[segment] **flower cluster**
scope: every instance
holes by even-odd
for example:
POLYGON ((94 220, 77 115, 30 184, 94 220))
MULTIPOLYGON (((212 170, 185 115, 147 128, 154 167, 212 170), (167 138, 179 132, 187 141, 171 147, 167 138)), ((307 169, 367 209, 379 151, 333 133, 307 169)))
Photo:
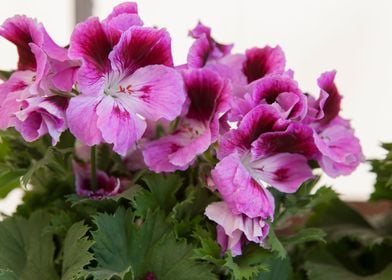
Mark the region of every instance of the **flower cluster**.
MULTIPOLYGON (((318 166, 331 177, 350 174, 363 159, 359 141, 355 136, 349 122, 340 116, 341 97, 334 81, 335 71, 324 72, 317 81, 320 91, 317 98, 302 91, 294 77, 294 72, 286 67, 285 55, 279 46, 248 49, 244 54, 231 53, 233 46, 217 43, 211 35, 211 29, 200 23, 189 33, 194 40, 190 48, 186 64, 175 66, 172 59, 170 34, 164 29, 145 27, 134 2, 116 6, 111 14, 103 20, 93 17, 77 25, 72 34, 68 49, 55 44, 42 25, 35 20, 24 16, 16 16, 7 20, 0 28, 0 35, 16 45, 20 57, 16 71, 0 85, 0 129, 15 128, 26 141, 34 141, 49 133, 53 146, 58 142, 62 133, 68 129, 79 142, 81 151, 88 146, 107 144, 118 154, 122 156, 125 164, 130 170, 145 168, 157 173, 183 171, 198 163, 200 156, 206 153, 216 155, 217 164, 210 167, 209 187, 219 195, 221 201, 210 204, 205 211, 206 216, 217 224, 217 239, 223 250, 231 250, 233 255, 241 255, 241 246, 250 241, 263 245, 269 230, 269 223, 274 217, 274 200, 269 187, 284 193, 293 193, 306 181, 314 177, 313 168, 318 166), (158 137, 155 133, 157 126, 165 132, 158 137)), ((96 172, 98 189, 91 188, 88 158, 83 164, 74 162, 77 194, 95 199, 116 194, 124 189, 119 178, 111 176, 100 170, 96 172)))

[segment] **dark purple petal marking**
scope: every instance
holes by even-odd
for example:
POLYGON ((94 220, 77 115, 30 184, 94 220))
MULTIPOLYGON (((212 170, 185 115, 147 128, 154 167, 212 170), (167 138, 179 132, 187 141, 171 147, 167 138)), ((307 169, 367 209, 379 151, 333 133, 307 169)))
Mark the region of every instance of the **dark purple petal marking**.
POLYGON ((118 44, 110 55, 110 59, 116 69, 125 76, 129 76, 138 69, 150 65, 160 64, 167 66, 173 66, 173 62, 171 52, 171 40, 167 31, 163 29, 158 29, 143 27, 132 27, 123 34, 118 44))
POLYGON ((250 83, 264 77, 269 74, 276 73, 283 73, 285 66, 285 57, 283 52, 279 46, 272 48, 268 46, 262 48, 253 48, 246 51, 246 59, 243 65, 243 72, 247 78, 249 84, 250 83))
POLYGON ((210 121, 214 114, 216 108, 217 102, 223 88, 224 83, 219 77, 216 73, 209 70, 203 69, 205 70, 194 70, 190 72, 184 74, 184 79, 187 92, 190 100, 190 104, 188 112, 186 116, 188 118, 197 120, 202 122, 206 122, 210 121))

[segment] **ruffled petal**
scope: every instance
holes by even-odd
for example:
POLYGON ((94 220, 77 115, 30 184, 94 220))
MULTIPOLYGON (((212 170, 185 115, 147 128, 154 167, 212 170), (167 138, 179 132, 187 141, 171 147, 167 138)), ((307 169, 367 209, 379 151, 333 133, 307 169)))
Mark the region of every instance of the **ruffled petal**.
POLYGON ((115 6, 112 11, 107 17, 104 21, 113 20, 111 19, 115 18, 120 15, 125 14, 138 14, 138 10, 137 3, 133 2, 124 2, 126 3, 122 3, 115 6))
POLYGON ((298 87, 298 83, 287 75, 269 75, 256 83, 252 93, 252 99, 255 107, 256 106, 263 103, 275 106, 282 113, 282 117, 299 120, 304 119, 306 112, 306 97, 298 87))
POLYGON ((282 192, 289 193, 295 193, 302 183, 314 177, 305 157, 298 154, 281 153, 275 155, 254 161, 251 162, 248 167, 251 171, 252 177, 261 183, 261 182, 265 182, 282 192))
POLYGON ((204 129, 202 133, 196 135, 191 131, 186 131, 184 127, 182 129, 173 134, 161 137, 157 140, 147 143, 143 151, 145 162, 149 169, 155 172, 172 172, 178 170, 184 170, 192 164, 196 157, 206 151, 211 144, 211 134, 209 129, 204 129))
POLYGON ((186 89, 190 103, 186 118, 199 121, 203 123, 210 122, 216 113, 217 109, 223 113, 228 110, 229 102, 229 89, 226 83, 213 71, 206 69, 195 70, 188 71, 183 74, 186 89), (217 108, 219 106, 222 108, 217 108))
POLYGON ((144 27, 132 27, 123 33, 119 42, 114 48, 109 57, 112 65, 113 69, 120 73, 122 77, 126 77, 132 74, 138 69, 149 65, 160 64, 167 66, 173 66, 173 63, 171 51, 171 40, 168 32, 164 29, 159 29, 144 27))
POLYGON ((84 165, 73 162, 73 170, 75 178, 76 193, 80 196, 88 197, 89 198, 95 200, 101 199, 110 196, 116 195, 121 192, 121 183, 119 178, 110 177, 104 172, 100 170, 97 170, 97 180, 98 188, 95 190, 92 189, 91 182, 91 175, 90 166, 86 164, 84 165))
POLYGON ((148 119, 156 121, 161 118, 172 120, 176 118, 181 112, 186 97, 182 77, 176 70, 162 65, 154 65, 145 67, 139 69, 130 76, 119 83, 116 95, 127 107, 129 110, 137 113, 148 119))
POLYGON ((337 118, 330 123, 323 131, 318 134, 315 133, 315 142, 322 155, 319 161, 321 167, 329 176, 334 177, 342 175, 348 175, 353 172, 364 159, 364 158, 359 140, 354 134, 354 132, 347 121, 337 118))
POLYGON ((4 129, 15 126, 16 117, 15 114, 22 109, 22 101, 27 98, 33 96, 30 92, 30 88, 33 82, 34 76, 34 72, 28 70, 24 71, 17 71, 11 75, 9 79, 0 85, 0 129, 4 129))
POLYGON ((104 28, 97 17, 92 17, 78 24, 75 28, 72 34, 70 43, 69 54, 72 59, 79 59, 84 62, 78 72, 78 86, 83 94, 95 95, 102 93, 105 82, 105 76, 111 71, 111 65, 109 59, 109 53, 112 51, 113 45, 117 43, 106 33, 104 28))
POLYGON ((272 218, 274 211, 274 200, 270 193, 255 181, 241 162, 240 157, 237 153, 233 153, 220 161, 216 166, 212 172, 212 177, 217 189, 226 203, 234 214, 244 214, 251 218, 257 217, 268 218, 272 218))
POLYGON ((97 112, 97 107, 100 103, 104 97, 98 97, 82 95, 79 95, 70 99, 69 105, 66 111, 66 116, 68 125, 72 134, 84 144, 90 146, 98 144, 102 142, 102 135, 100 130, 98 129, 97 124, 98 119, 97 112))
POLYGON ((131 2, 125 2, 114 7, 113 10, 106 19, 103 20, 103 23, 111 28, 120 31, 118 32, 123 32, 133 26, 142 26, 143 22, 138 15, 137 3, 131 2))
POLYGON ((36 140, 48 132, 52 138, 52 144, 55 145, 59 140, 61 133, 66 130, 65 116, 65 112, 68 102, 67 98, 56 96, 50 97, 35 97, 29 98, 23 101, 23 110, 16 113, 17 119, 15 127, 21 134, 25 140, 30 142, 36 140))
POLYGON ((260 137, 263 133, 286 130, 288 122, 282 119, 280 115, 276 109, 267 105, 259 105, 248 113, 240 122, 238 129, 230 131, 223 136, 221 140, 218 152, 218 158, 222 158, 236 150, 239 151, 246 151, 251 149, 252 143, 260 137))
POLYGON ((245 240, 243 239, 254 242, 260 245, 264 245, 264 240, 268 234, 269 230, 269 226, 264 220, 259 217, 253 218, 249 218, 242 214, 236 215, 233 213, 225 202, 214 202, 207 206, 205 214, 209 219, 217 223, 217 239, 223 251, 230 250, 233 255, 242 255, 241 246, 245 240))
POLYGON ((97 126, 102 133, 102 137, 105 141, 105 142, 113 144, 113 150, 123 156, 125 156, 128 151, 143 134, 146 127, 145 121, 134 114, 126 110, 121 103, 110 96, 105 96, 97 106, 96 113, 98 115, 97 122, 97 126))
POLYGON ((188 66, 192 68, 199 68, 203 67, 208 64, 208 63, 229 55, 233 47, 233 44, 221 44, 215 41, 211 34, 211 29, 199 22, 195 28, 189 32, 189 35, 197 40, 192 44, 187 57, 188 66))
POLYGON ((246 51, 246 59, 243 65, 243 71, 246 76, 249 83, 264 77, 267 75, 275 73, 280 74, 284 72, 285 64, 285 56, 281 48, 278 45, 274 48, 267 46, 263 48, 253 48, 246 51))
POLYGON ((319 153, 319 151, 315 144, 313 129, 306 125, 298 123, 291 123, 286 130, 274 132, 266 133, 260 136, 257 140, 252 143, 252 154, 253 158, 259 158, 278 153, 295 153, 304 155, 307 159, 316 159, 319 153))
POLYGON ((196 40, 192 45, 187 56, 187 65, 192 68, 200 68, 204 66, 207 62, 209 57, 209 53, 211 52, 211 48, 209 40, 204 34, 203 36, 196 40))
POLYGON ((18 70, 35 70, 37 65, 34 55, 31 51, 29 44, 34 43, 41 46, 44 43, 43 28, 36 20, 20 15, 7 19, 4 23, 0 28, 0 35, 15 44, 17 47, 19 57, 18 66, 18 70))
POLYGON ((340 94, 334 82, 336 71, 330 71, 324 73, 319 77, 317 81, 320 88, 320 97, 318 102, 322 110, 322 117, 319 121, 323 124, 327 124, 331 121, 339 114, 342 96, 340 94))
POLYGON ((71 91, 76 79, 76 72, 80 65, 77 61, 73 61, 68 59, 62 61, 49 57, 47 54, 42 48, 35 44, 31 43, 30 45, 31 49, 35 56, 37 63, 37 67, 35 79, 34 83, 32 86, 32 90, 42 95, 43 96, 48 95, 52 95, 51 90, 67 92, 71 91))

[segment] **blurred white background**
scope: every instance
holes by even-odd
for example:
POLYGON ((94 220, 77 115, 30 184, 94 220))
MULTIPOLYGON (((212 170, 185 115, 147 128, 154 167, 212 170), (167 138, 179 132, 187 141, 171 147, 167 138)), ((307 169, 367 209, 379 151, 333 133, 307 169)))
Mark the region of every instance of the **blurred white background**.
MULTIPOLYGON (((279 44, 285 50, 288 67, 295 70, 295 75, 303 90, 318 94, 316 79, 324 71, 334 69, 338 70, 337 83, 343 97, 343 116, 350 119, 363 146, 367 158, 380 157, 384 154, 379 146, 381 141, 392 141, 392 0, 328 0, 277 0, 273 1, 263 0, 187 0, 167 0, 163 1, 149 0, 138 0, 139 12, 146 25, 166 27, 171 34, 174 57, 177 64, 185 62, 186 55, 192 40, 186 36, 188 31, 195 26, 198 20, 211 27, 215 38, 220 42, 235 43, 235 52, 242 52, 249 47, 279 44)), ((51 36, 60 44, 67 45, 75 20, 75 2, 68 0, 3 0, 0 12, 0 22, 15 14, 24 14, 34 17, 43 22, 51 36)), ((324 178, 322 183, 333 184, 335 188, 345 199, 356 200, 366 200, 372 189, 374 177, 368 173, 369 166, 364 164, 351 176, 335 179, 324 178)), ((0 69, 12 69, 16 64, 17 58, 15 48, 5 40, 0 39, 0 69)), ((113 6, 124 1, 94 0, 92 13, 103 18, 110 12, 113 6)), ((12 193, 8 199, 0 202, 0 211, 11 212, 19 194, 12 193)))

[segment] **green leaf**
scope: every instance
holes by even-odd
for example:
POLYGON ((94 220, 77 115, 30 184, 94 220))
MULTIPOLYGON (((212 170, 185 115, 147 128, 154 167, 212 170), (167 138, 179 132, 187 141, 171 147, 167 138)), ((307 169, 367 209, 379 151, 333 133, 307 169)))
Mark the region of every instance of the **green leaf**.
POLYGON ((97 267, 88 272, 97 279, 109 279, 114 276, 121 277, 131 277, 128 272, 132 272, 135 279, 140 279, 149 273, 153 273, 157 279, 217 279, 209 270, 207 266, 197 263, 191 259, 193 247, 189 245, 183 240, 176 240, 174 233, 170 224, 165 221, 165 214, 161 211, 156 211, 152 214, 147 214, 144 221, 136 220, 131 212, 120 208, 114 215, 100 214, 94 219, 97 226, 97 230, 93 232, 93 237, 96 243, 92 247, 97 263, 97 267))
POLYGON ((3 280, 18 280, 18 279, 17 275, 13 272, 9 270, 0 269, 0 279, 3 280))
POLYGON ((200 239, 201 247, 193 250, 194 255, 193 258, 197 260, 200 260, 207 261, 213 264, 218 266, 223 265, 224 261, 221 257, 221 249, 218 243, 214 240, 212 238, 198 237, 200 239))
POLYGON ((375 173, 376 175, 375 189, 371 196, 371 200, 375 201, 378 200, 385 199, 392 200, 392 143, 385 143, 381 146, 387 151, 385 158, 372 160, 370 161, 372 166, 371 172, 375 173))
MULTIPOLYGON (((46 152, 43 158, 37 161, 32 163, 31 166, 21 180, 22 186, 26 188, 36 172, 44 168, 48 172, 53 172, 57 176, 61 176, 65 177, 67 175, 64 167, 67 161, 67 157, 71 151, 69 149, 61 150, 57 149, 54 147, 49 147, 46 152)), ((51 174, 45 173, 47 177, 51 174)))
POLYGON ((235 261, 238 266, 239 270, 234 273, 235 278, 239 280, 242 279, 253 279, 262 272, 268 270, 268 262, 273 256, 271 252, 255 244, 248 244, 243 250, 242 255, 234 258, 235 261))
POLYGON ((326 234, 324 230, 317 228, 304 228, 299 231, 295 234, 291 236, 283 238, 281 238, 282 243, 286 245, 294 245, 302 243, 304 243, 312 241, 316 241, 325 243, 326 242, 324 238, 326 237, 326 234))
POLYGON ((55 270, 53 262, 54 253, 55 249, 52 235, 48 234, 43 234, 43 230, 49 223, 50 218, 45 212, 34 212, 28 220, 18 217, 9 218, 0 223, 0 269, 8 276, 15 274, 19 280, 54 280, 59 278, 55 270), (10 271, 5 273, 4 271, 10 271))
POLYGON ((339 240, 346 237, 360 241, 371 246, 380 243, 383 239, 383 235, 379 233, 357 212, 339 199, 334 199, 327 203, 321 204, 315 208, 308 221, 308 226, 321 228, 326 231, 330 240, 339 240))
POLYGON ((21 177, 23 173, 16 171, 8 170, 6 171, 1 173, 0 176, 0 198, 3 198, 7 196, 9 192, 16 188, 20 186, 20 177, 21 177))
MULTIPOLYGON (((313 188, 314 181, 312 179, 306 183, 304 183, 300 190, 294 194, 286 195, 277 191, 275 191, 277 197, 284 200, 284 210, 282 211, 276 210, 276 217, 274 222, 275 226, 279 228, 287 226, 288 222, 293 216, 297 217, 303 215, 307 216, 313 209, 319 205, 328 203, 333 200, 338 198, 337 193, 329 187, 322 187, 317 190, 315 194, 311 194, 307 193, 313 188)), ((302 227, 302 225, 298 225, 298 227, 302 227)))
POLYGON ((271 250, 276 253, 278 258, 282 259, 286 258, 287 254, 287 252, 286 250, 280 241, 277 237, 273 229, 271 227, 268 236, 268 243, 271 247, 271 250))
POLYGON ((189 186, 186 190, 186 198, 176 205, 173 209, 172 214, 172 218, 180 221, 183 220, 190 220, 199 214, 203 214, 207 206, 212 202, 217 201, 217 197, 211 193, 211 191, 204 187, 198 186, 189 186))
POLYGON ((305 269, 310 280, 328 280, 333 279, 356 280, 388 280, 392 279, 392 265, 387 266, 384 270, 378 273, 373 275, 365 276, 358 275, 352 272, 347 269, 334 259, 331 255, 321 252, 319 252, 316 257, 312 260, 305 262, 305 269))
POLYGON ((81 222, 75 223, 68 231, 64 241, 64 251, 62 267, 62 280, 69 280, 76 279, 83 274, 83 268, 90 263, 93 259, 93 254, 89 252, 90 247, 92 246, 94 242, 86 237, 86 234, 89 229, 89 227, 83 224, 82 220, 81 222))
POLYGON ((160 174, 152 174, 144 177, 143 180, 147 186, 148 190, 144 190, 140 191, 136 194, 134 199, 136 211, 136 214, 141 217, 145 217, 148 211, 152 211, 158 208, 162 209, 167 213, 169 213, 177 202, 175 195, 181 186, 182 184, 182 180, 180 176, 173 174, 167 176, 160 174))
POLYGON ((290 259, 288 258, 281 259, 277 258, 269 258, 266 262, 267 265, 268 263, 268 271, 264 272, 263 272, 255 279, 262 280, 287 280, 291 279, 292 273, 292 268, 291 266, 290 259))
POLYGON ((0 70, 0 80, 5 80, 9 79, 12 74, 15 71, 8 71, 0 70))

